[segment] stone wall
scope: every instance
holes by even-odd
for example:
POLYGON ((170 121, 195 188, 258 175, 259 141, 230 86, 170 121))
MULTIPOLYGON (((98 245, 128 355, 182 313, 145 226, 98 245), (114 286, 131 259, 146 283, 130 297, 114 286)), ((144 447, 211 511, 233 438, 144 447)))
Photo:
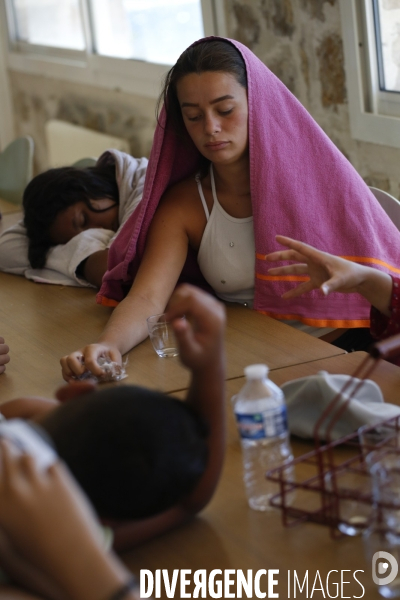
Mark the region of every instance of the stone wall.
MULTIPOLYGON (((350 135, 339 8, 337 0, 225 0, 228 35, 244 43, 251 48, 292 91, 369 184, 377 186, 399 197, 400 193, 400 150, 383 146, 353 140, 350 135)), ((127 94, 17 73, 13 73, 11 79, 18 133, 32 133, 36 143, 36 170, 46 168, 46 155, 43 126, 48 118, 58 118, 114 135, 129 138, 133 155, 148 155, 155 123, 155 102, 127 94)))
POLYGON ((13 72, 11 76, 11 83, 17 135, 31 134, 35 142, 35 172, 40 172, 47 168, 47 155, 44 131, 44 123, 50 119, 58 119, 129 140, 131 153, 135 156, 149 156, 156 121, 155 114, 155 101, 116 91, 101 89, 88 85, 75 84, 46 77, 41 77, 13 72))

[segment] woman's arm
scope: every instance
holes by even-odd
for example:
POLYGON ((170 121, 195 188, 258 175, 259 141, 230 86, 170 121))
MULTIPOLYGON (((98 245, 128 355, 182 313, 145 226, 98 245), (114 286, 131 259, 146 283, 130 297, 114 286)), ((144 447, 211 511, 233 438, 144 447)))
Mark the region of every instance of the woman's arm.
POLYGON ((163 202, 157 211, 150 228, 143 259, 130 291, 127 296, 113 312, 107 325, 96 344, 89 345, 61 359, 63 378, 67 380, 76 375, 81 375, 87 368, 96 376, 102 376, 102 370, 97 361, 100 356, 106 356, 121 364, 123 355, 147 337, 146 317, 163 312, 175 286, 185 262, 189 243, 186 223, 191 214, 182 209, 180 203, 163 202))
POLYGON ((282 298, 292 298, 318 288, 326 295, 332 292, 353 293, 358 293, 365 297, 368 301, 384 315, 390 315, 390 306, 392 290, 392 279, 389 275, 376 269, 364 266, 318 250, 306 244, 278 234, 276 241, 290 249, 271 253, 267 257, 267 261, 300 261, 302 263, 269 269, 270 275, 306 275, 310 278, 284 294, 282 298))

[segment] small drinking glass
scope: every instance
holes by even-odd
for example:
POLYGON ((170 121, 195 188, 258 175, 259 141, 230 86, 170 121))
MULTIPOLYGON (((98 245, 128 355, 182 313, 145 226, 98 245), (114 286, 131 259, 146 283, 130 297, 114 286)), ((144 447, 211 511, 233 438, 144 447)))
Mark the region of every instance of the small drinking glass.
POLYGON ((178 347, 172 326, 170 322, 166 320, 165 312, 157 315, 153 315, 147 318, 147 323, 150 339, 155 350, 159 357, 165 358, 166 357, 174 357, 179 355, 178 347))
POLYGON ((339 531, 348 536, 356 536, 361 534, 369 522, 372 511, 371 499, 372 493, 372 489, 370 477, 368 471, 355 468, 349 471, 338 472, 334 474, 328 473, 325 476, 325 489, 334 496, 337 494, 338 523, 337 527, 339 531))

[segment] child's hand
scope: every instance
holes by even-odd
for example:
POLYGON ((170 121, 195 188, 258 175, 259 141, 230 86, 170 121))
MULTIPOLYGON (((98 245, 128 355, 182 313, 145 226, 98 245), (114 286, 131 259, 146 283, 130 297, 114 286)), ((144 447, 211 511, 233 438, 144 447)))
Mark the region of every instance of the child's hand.
POLYGON ((55 588, 63 592, 62 598, 73 598, 77 600, 92 600, 103 596, 108 597, 128 580, 127 570, 105 549, 104 539, 93 510, 85 496, 62 463, 58 462, 45 471, 39 470, 33 458, 27 455, 14 455, 6 442, 2 441, 0 445, 1 466, 0 473, 0 531, 3 530, 11 546, 28 567, 34 567, 33 574, 44 576, 55 588))
POLYGON ((0 337, 0 374, 4 372, 6 368, 5 366, 10 360, 9 353, 9 349, 8 345, 3 342, 5 342, 4 338, 0 337))
POLYGON ((169 302, 166 311, 168 321, 172 321, 176 338, 178 342, 181 362, 190 369, 196 370, 213 363, 218 363, 223 357, 223 339, 225 324, 225 310, 224 305, 208 294, 193 286, 185 284, 176 289, 169 302), (185 315, 185 319, 180 318, 185 315))
POLYGON ((54 580, 62 585, 64 574, 68 572, 69 562, 74 563, 78 558, 83 561, 95 551, 103 551, 104 541, 94 513, 85 496, 62 463, 56 463, 44 471, 39 470, 33 458, 28 455, 14 455, 7 442, 1 441, 0 445, 1 461, 0 484, 0 527, 5 533, 10 542, 20 556, 39 569, 54 576, 54 580))
POLYGON ((301 261, 301 263, 268 269, 271 275, 306 275, 308 279, 291 290, 281 296, 286 299, 295 297, 318 288, 326 295, 334 291, 347 293, 358 291, 357 287, 364 279, 365 267, 325 252, 320 251, 309 245, 284 236, 277 235, 276 240, 290 250, 277 251, 267 255, 266 260, 271 261, 301 261))
POLYGON ((63 553, 75 552, 79 544, 77 538, 78 532, 83 529, 93 545, 102 545, 102 539, 94 513, 85 496, 62 463, 56 463, 44 471, 39 469, 33 457, 25 454, 15 455, 6 441, 0 441, 1 458, 0 485, 0 526, 5 532, 15 548, 24 556, 29 555, 29 559, 35 564, 35 554, 40 558, 41 566, 50 566, 54 553, 60 552, 58 548, 63 548, 63 553))

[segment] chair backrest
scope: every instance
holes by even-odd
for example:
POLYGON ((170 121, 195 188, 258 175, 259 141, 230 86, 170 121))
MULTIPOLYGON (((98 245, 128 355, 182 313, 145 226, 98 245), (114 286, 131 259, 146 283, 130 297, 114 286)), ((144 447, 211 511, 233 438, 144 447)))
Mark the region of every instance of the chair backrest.
POLYGON ((49 167, 60 167, 73 164, 79 160, 88 157, 92 157, 96 160, 107 148, 112 148, 129 153, 130 150, 128 141, 125 139, 111 136, 66 122, 58 120, 48 120, 45 125, 45 131, 48 154, 48 159, 49 167))
POLYGON ((96 158, 88 157, 87 158, 83 158, 74 162, 71 166, 78 168, 84 168, 93 166, 96 164, 97 160, 96 158))
POLYGON ((384 191, 374 187, 370 187, 370 189, 379 203, 385 211, 396 227, 400 230, 400 202, 394 197, 388 193, 384 191))
POLYGON ((16 204, 21 204, 24 190, 32 177, 33 169, 33 162, 34 144, 33 139, 29 136, 18 138, 9 144, 0 154, 0 198, 16 204))

